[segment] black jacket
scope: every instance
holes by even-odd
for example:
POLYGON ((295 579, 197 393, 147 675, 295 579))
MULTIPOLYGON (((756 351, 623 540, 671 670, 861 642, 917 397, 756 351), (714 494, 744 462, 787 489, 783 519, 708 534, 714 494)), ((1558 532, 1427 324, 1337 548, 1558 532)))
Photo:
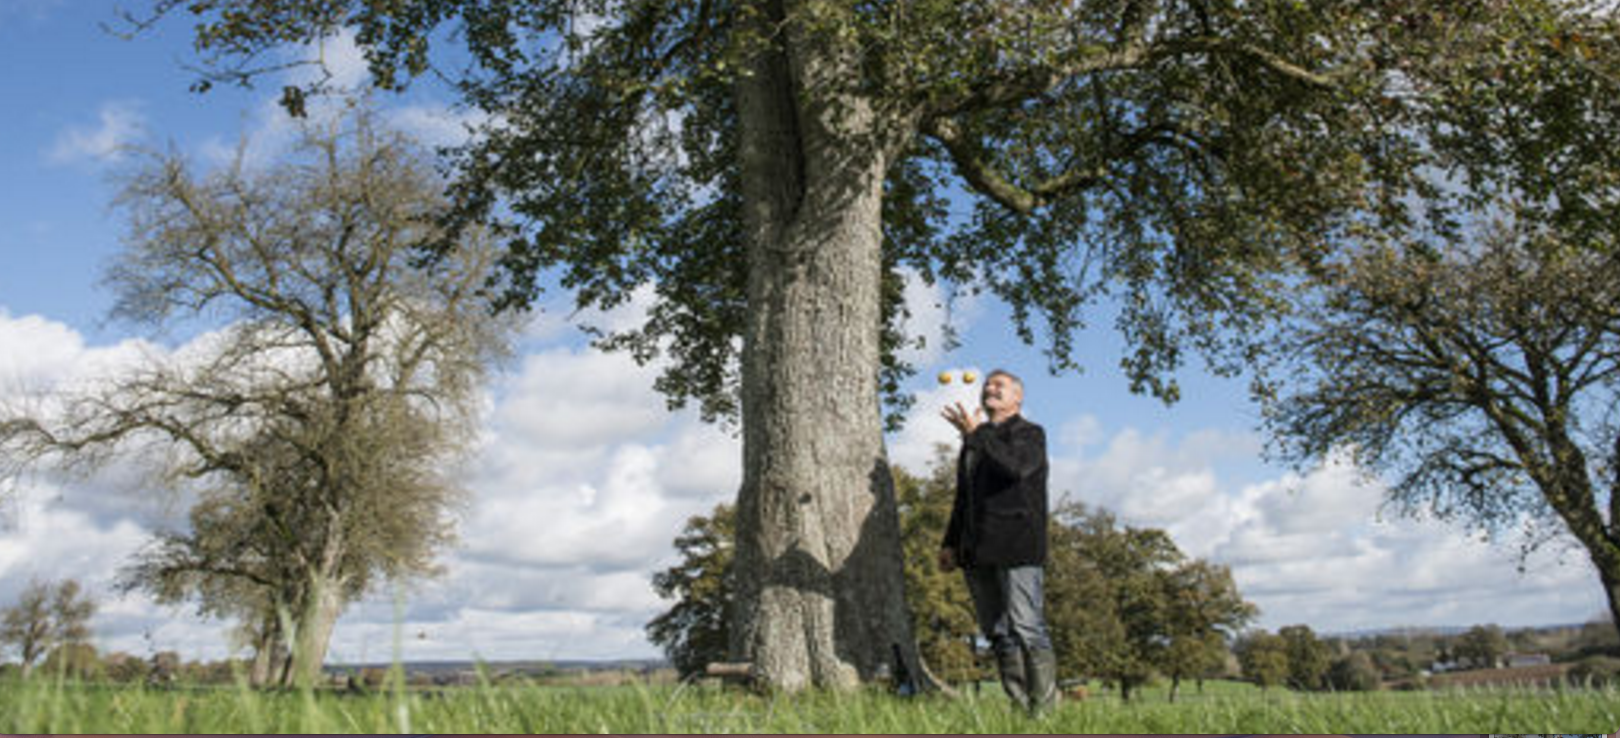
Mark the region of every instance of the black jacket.
POLYGON ((1015 415, 999 425, 982 424, 964 440, 957 464, 957 491, 943 546, 953 550, 961 566, 1012 566, 1045 564, 1047 551, 1048 465, 1043 427, 1015 415))

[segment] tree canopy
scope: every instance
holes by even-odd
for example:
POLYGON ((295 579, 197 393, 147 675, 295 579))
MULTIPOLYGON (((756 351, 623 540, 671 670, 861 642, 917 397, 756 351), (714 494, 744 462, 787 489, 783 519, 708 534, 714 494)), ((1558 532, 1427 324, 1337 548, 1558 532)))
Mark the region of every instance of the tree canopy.
MULTIPOLYGON (((582 306, 614 307, 647 283, 660 297, 643 326, 603 338, 603 345, 673 359, 657 384, 675 405, 697 399, 710 418, 736 413, 739 348, 747 304, 736 84, 752 75, 751 54, 789 38, 847 42, 855 57, 833 77, 797 80, 809 95, 869 101, 881 120, 866 145, 895 149, 884 177, 884 389, 891 408, 906 407, 899 383, 910 371, 896 351, 919 338, 903 335, 902 275, 995 293, 1012 307, 1020 336, 1044 343, 1054 369, 1075 369, 1086 363, 1073 344, 1105 293, 1119 305, 1118 324, 1133 346, 1122 362, 1136 389, 1175 398, 1174 373, 1189 346, 1207 348, 1221 370, 1238 370, 1243 327, 1278 313, 1278 282, 1292 269, 1315 262, 1359 212, 1396 217, 1416 159, 1398 106, 1390 104, 1391 73, 1435 46, 1407 47, 1438 28, 1459 36, 1492 11, 1472 8, 1446 17, 1426 4, 1111 0, 877 4, 533 0, 516 4, 434 0, 378 4, 160 0, 158 16, 183 10, 196 17, 196 46, 206 64, 203 81, 247 83, 281 64, 259 60, 285 44, 313 44, 350 28, 366 53, 376 85, 394 89, 431 70, 448 77, 471 108, 491 115, 491 124, 457 154, 457 190, 467 219, 502 219, 510 227, 505 259, 509 303, 527 305, 551 270, 582 306), (453 37, 457 52, 435 56, 453 37)), ((287 91, 289 102, 320 90, 320 82, 287 91)))

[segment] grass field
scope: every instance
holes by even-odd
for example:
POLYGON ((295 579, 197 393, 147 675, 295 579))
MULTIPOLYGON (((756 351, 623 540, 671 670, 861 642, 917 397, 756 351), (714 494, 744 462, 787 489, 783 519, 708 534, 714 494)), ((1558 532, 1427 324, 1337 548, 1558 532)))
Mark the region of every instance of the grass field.
POLYGON ((1202 696, 1187 688, 1178 703, 1167 702, 1162 691, 1150 690, 1129 705, 1110 697, 1067 702, 1047 718, 1035 720, 1011 710, 1003 696, 989 688, 954 701, 941 698, 900 698, 876 692, 767 697, 714 687, 639 686, 610 688, 519 686, 491 686, 420 693, 399 690, 366 696, 324 692, 261 693, 243 688, 176 688, 113 687, 38 680, 0 684, 0 733, 889 733, 996 732, 1133 733, 1606 733, 1620 728, 1620 689, 1555 691, 1520 689, 1342 694, 1263 693, 1245 684, 1213 683, 1202 696))

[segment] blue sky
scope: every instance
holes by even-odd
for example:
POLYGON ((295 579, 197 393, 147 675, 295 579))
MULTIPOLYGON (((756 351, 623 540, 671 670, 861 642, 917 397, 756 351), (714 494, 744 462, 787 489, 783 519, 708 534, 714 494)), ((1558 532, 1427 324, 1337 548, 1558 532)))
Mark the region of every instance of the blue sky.
MULTIPOLYGON (((889 438, 892 458, 916 469, 951 431, 934 413, 943 403, 972 396, 960 383, 941 388, 932 378, 944 369, 1007 367, 1027 381, 1027 414, 1050 430, 1054 492, 1113 509, 1129 523, 1166 527, 1187 553, 1228 564, 1267 628, 1302 622, 1327 632, 1401 625, 1537 624, 1584 621, 1603 610, 1595 575, 1577 552, 1550 550, 1518 574, 1510 550, 1485 545, 1443 523, 1379 519, 1380 489, 1340 462, 1300 475, 1265 462, 1243 382, 1185 373, 1183 400, 1172 408, 1131 394, 1117 368, 1121 347, 1104 316, 1082 343, 1087 373, 1052 378, 1040 353, 1015 342, 1004 307, 987 299, 958 303, 949 320, 962 332, 959 350, 919 352, 915 415, 904 431, 889 438)), ((640 627, 663 606, 650 591, 650 574, 671 562, 670 543, 687 517, 733 496, 739 474, 737 442, 686 412, 668 414, 650 386, 656 370, 593 351, 566 317, 566 295, 553 295, 526 333, 522 355, 492 383, 485 435, 468 477, 473 499, 462 521, 462 543, 442 557, 448 576, 377 595, 354 607, 339 624, 332 657, 337 660, 388 658, 396 625, 405 633, 406 658, 592 658, 653 656, 640 627)), ((0 0, 0 98, 7 102, 0 153, 0 401, 60 380, 127 365, 143 351, 175 351, 186 336, 154 336, 104 319, 111 302, 97 277, 120 243, 108 176, 127 163, 122 145, 173 147, 206 166, 248 137, 254 152, 269 156, 289 128, 273 101, 281 80, 269 80, 259 89, 190 93, 188 23, 178 18, 131 42, 112 37, 97 25, 116 22, 110 4, 56 0, 0 0)), ((28 578, 79 578, 106 599, 95 624, 101 648, 139 653, 172 648, 194 658, 226 654, 225 626, 111 590, 113 572, 155 530, 178 524, 184 515, 122 464, 88 481, 38 476, 6 490, 0 506, 0 603, 9 602, 28 578)), ((432 141, 452 140, 466 116, 426 87, 383 102, 393 123, 432 141)), ((945 318, 938 291, 916 282, 909 291, 919 333, 936 336, 945 318)), ((358 56, 341 40, 326 51, 340 80, 359 80, 358 56)), ((621 311, 581 318, 609 325, 633 319, 646 302, 639 300, 621 311)))

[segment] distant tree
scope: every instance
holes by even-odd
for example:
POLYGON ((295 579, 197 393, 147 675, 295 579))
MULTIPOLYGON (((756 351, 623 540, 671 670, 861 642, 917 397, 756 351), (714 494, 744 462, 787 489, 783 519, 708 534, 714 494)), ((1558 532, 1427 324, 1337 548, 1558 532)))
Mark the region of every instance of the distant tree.
POLYGON ((1119 672, 1128 658, 1124 623, 1118 612, 1112 589, 1101 570, 1087 558, 1081 539, 1087 526, 1082 522, 1092 514, 1087 508, 1065 506, 1065 516, 1055 515, 1049 519, 1049 552, 1046 581, 1046 617, 1057 656, 1060 679, 1088 679, 1119 672))
POLYGON ((1616 622, 1610 614, 1604 613, 1583 624, 1572 646, 1583 653, 1596 654, 1606 654, 1620 659, 1620 628, 1616 627, 1616 622))
POLYGON ((1238 635, 1258 614, 1258 607, 1242 598, 1228 567, 1195 559, 1169 572, 1164 581, 1170 621, 1167 628, 1169 641, 1160 667, 1173 680, 1168 699, 1175 702, 1183 678, 1195 678, 1200 682, 1224 668, 1229 651, 1227 643, 1238 635))
POLYGON ((1287 683, 1290 675, 1290 666, 1286 642, 1279 636, 1263 631, 1253 631, 1240 638, 1237 643, 1236 650, 1244 675, 1263 690, 1278 685, 1287 683))
POLYGON ((148 669, 145 660, 128 653, 119 651, 108 654, 102 659, 104 673, 108 679, 114 682, 128 684, 140 683, 146 680, 148 669))
POLYGON ((1454 653, 1457 659, 1478 668, 1494 668, 1500 665, 1501 660, 1509 650, 1508 639, 1499 625, 1475 625, 1459 637, 1454 647, 1454 653))
POLYGON ((1110 512, 1071 502, 1060 505, 1053 516, 1050 560, 1048 564, 1048 620, 1065 675, 1103 677, 1117 683, 1125 700, 1156 674, 1167 674, 1174 680, 1173 695, 1183 678, 1197 677, 1220 669, 1227 655, 1226 640, 1256 615, 1256 608, 1241 598, 1228 570, 1201 560, 1188 560, 1163 530, 1120 526, 1110 512))
POLYGON ((358 683, 362 685, 365 690, 370 691, 376 691, 381 689, 386 685, 388 677, 388 670, 375 667, 368 667, 360 670, 358 678, 358 683))
POLYGON ((1602 688, 1610 686, 1620 685, 1620 658, 1605 656, 1588 656, 1575 663, 1565 675, 1565 679, 1569 684, 1586 688, 1602 688))
POLYGON ((159 684, 168 684, 178 680, 184 663, 177 651, 159 651, 150 656, 147 672, 148 683, 159 684))
POLYGON ((734 600, 729 579, 735 548, 735 513, 732 505, 720 504, 707 516, 695 516, 689 519, 675 544, 680 559, 676 564, 654 576, 653 586, 661 598, 676 600, 670 610, 655 617, 646 627, 650 641, 663 649, 682 678, 701 673, 709 663, 726 661, 729 639, 729 612, 734 600))
POLYGON ((1288 683, 1292 688, 1302 690, 1318 690, 1323 688, 1327 672, 1331 664, 1332 655, 1327 645, 1319 639, 1308 625, 1298 624, 1279 628, 1278 636, 1283 642, 1288 664, 1288 683))
POLYGON ((18 653, 22 676, 28 677, 38 661, 57 648, 84 644, 90 637, 89 623, 96 609, 96 603, 83 591, 77 579, 69 579, 54 585, 34 579, 20 594, 18 602, 5 610, 0 620, 0 643, 10 644, 18 653))
POLYGON ((0 625, 0 642, 10 645, 17 653, 23 678, 29 676, 35 663, 48 651, 53 639, 50 612, 51 586, 37 580, 31 582, 20 594, 17 602, 5 610, 0 625))
POLYGON ((1379 688, 1382 680, 1381 673, 1368 651, 1355 650, 1333 661, 1327 672, 1326 679, 1327 686, 1336 691, 1373 691, 1379 688))
POLYGON ((1427 666, 1414 660, 1405 649, 1386 646, 1375 646, 1364 652, 1368 653, 1374 665, 1379 671, 1383 680, 1389 681, 1405 677, 1415 676, 1427 666))
MULTIPOLYGON (((1083 615, 1079 622, 1069 622, 1065 616, 1085 611, 1061 606, 1050 623, 1056 640, 1072 649, 1075 642, 1088 642, 1088 647, 1080 650, 1092 659, 1087 665, 1093 675, 1112 681, 1119 687, 1122 698, 1128 701, 1135 690, 1152 679, 1164 658, 1169 639, 1170 612, 1164 582, 1167 570, 1181 561, 1181 554, 1164 531, 1119 526, 1111 513, 1075 502, 1061 504, 1052 516, 1056 523, 1051 544, 1054 549, 1073 548, 1074 558, 1059 555, 1056 561, 1076 567, 1074 574, 1061 569, 1048 572, 1052 582, 1075 578, 1081 589, 1091 589, 1097 598, 1087 605, 1096 609, 1092 615, 1083 615), (1113 622, 1096 622, 1105 615, 1113 622)), ((1068 599, 1061 593, 1053 592, 1054 599, 1068 599)))
POLYGON ((108 276, 117 316, 159 328, 193 320, 227 320, 196 355, 152 362, 69 394, 61 411, 47 416, 0 408, 0 460, 90 471, 117 455, 139 455, 155 469, 154 489, 190 488, 198 497, 190 530, 162 533, 126 573, 126 583, 167 600, 195 599, 205 614, 244 617, 262 625, 284 616, 292 628, 260 630, 275 644, 291 638, 289 680, 317 680, 335 623, 348 604, 384 579, 406 579, 434 572, 433 555, 453 538, 454 510, 464 493, 453 467, 473 440, 481 381, 490 363, 503 354, 517 322, 492 315, 485 293, 495 257, 482 230, 446 233, 444 187, 422 147, 383 127, 367 103, 359 100, 328 121, 305 123, 289 153, 263 168, 239 161, 203 174, 177 154, 156 154, 129 169, 118 200, 130 224, 124 247, 108 276), (430 264, 418 257, 428 244, 450 249, 430 264))
POLYGON ((105 674, 102 662, 95 647, 86 642, 62 642, 54 646, 46 657, 41 668, 47 675, 83 680, 97 678, 105 674))

